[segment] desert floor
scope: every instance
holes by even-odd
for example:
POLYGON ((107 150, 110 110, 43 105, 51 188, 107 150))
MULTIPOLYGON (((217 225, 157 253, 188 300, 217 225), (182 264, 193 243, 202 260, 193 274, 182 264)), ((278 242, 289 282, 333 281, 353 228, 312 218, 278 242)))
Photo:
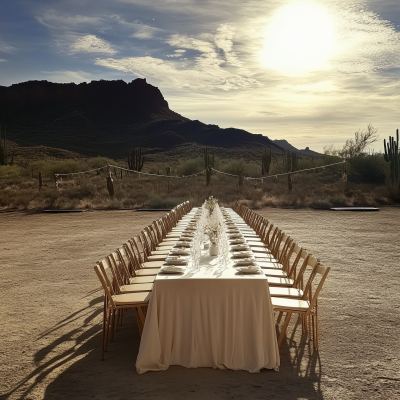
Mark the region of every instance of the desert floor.
POLYGON ((288 330, 289 340, 281 347, 281 367, 279 372, 264 370, 258 374, 239 371, 170 367, 167 371, 138 375, 135 371, 135 360, 139 344, 139 335, 132 312, 124 319, 124 324, 109 347, 105 361, 100 361, 102 291, 93 269, 94 262, 115 249, 160 214, 125 211, 102 211, 70 214, 8 213, 0 214, 1 328, 1 399, 226 399, 400 399, 400 230, 400 208, 383 208, 379 212, 359 213, 307 210, 264 209, 259 211, 332 269, 320 298, 320 352, 315 352, 306 337, 301 337, 301 326, 295 323, 288 330))

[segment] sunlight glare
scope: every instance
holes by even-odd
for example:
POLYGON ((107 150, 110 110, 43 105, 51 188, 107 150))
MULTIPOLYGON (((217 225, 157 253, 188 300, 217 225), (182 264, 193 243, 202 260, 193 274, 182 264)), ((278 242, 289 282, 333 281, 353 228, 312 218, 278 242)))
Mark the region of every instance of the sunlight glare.
POLYGON ((327 62, 334 52, 335 42, 333 23, 333 19, 326 7, 316 3, 308 1, 300 1, 286 5, 279 9, 272 19, 266 30, 264 46, 261 56, 261 63, 268 68, 275 70, 286 75, 303 75, 313 71, 326 69, 328 65, 327 62))

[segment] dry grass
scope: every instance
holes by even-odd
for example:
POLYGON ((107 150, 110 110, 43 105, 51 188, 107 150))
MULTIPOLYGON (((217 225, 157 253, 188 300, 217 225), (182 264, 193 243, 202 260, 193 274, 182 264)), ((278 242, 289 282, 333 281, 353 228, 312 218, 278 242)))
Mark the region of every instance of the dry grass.
MULTIPOLYGON (((17 167, 2 167, 0 185, 0 208, 34 209, 42 209, 107 208, 112 209, 141 207, 145 206, 155 208, 171 207, 189 198, 196 206, 211 194, 221 200, 221 204, 229 206, 239 199, 253 208, 269 207, 323 207, 353 205, 376 205, 391 204, 398 200, 398 192, 385 185, 360 184, 341 181, 340 171, 326 170, 316 173, 292 175, 293 190, 289 192, 286 177, 270 178, 263 181, 246 180, 243 187, 239 187, 237 178, 223 175, 214 175, 210 186, 205 186, 205 177, 201 176, 182 179, 166 178, 129 175, 114 177, 115 195, 111 200, 106 188, 105 174, 97 175, 93 173, 59 181, 59 191, 55 189, 53 180, 45 176, 42 190, 38 190, 38 178, 29 176, 30 172, 17 167)), ((60 172, 60 165, 54 165, 55 161, 50 165, 41 165, 42 169, 53 171, 57 168, 60 173, 67 168, 78 169, 85 166, 79 162, 66 162, 60 172)), ((91 161, 90 165, 97 165, 95 161, 91 161)))

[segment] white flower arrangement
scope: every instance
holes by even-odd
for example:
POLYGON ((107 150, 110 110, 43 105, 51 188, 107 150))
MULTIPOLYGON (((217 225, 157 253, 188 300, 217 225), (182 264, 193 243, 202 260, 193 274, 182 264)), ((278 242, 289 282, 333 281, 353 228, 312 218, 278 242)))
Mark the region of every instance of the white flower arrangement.
POLYGON ((212 219, 209 219, 206 226, 204 233, 208 236, 212 245, 216 245, 219 241, 219 237, 222 231, 222 224, 216 220, 212 219))
POLYGON ((212 196, 211 196, 206 200, 205 201, 203 206, 210 211, 210 214, 212 214, 214 209, 218 204, 218 199, 217 199, 212 196))

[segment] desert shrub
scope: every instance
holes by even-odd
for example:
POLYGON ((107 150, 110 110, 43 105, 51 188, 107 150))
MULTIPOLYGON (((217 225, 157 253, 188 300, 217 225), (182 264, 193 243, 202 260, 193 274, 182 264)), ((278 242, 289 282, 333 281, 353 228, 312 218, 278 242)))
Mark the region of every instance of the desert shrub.
MULTIPOLYGON (((118 164, 116 161, 109 158, 103 157, 98 156, 98 157, 91 158, 86 161, 87 168, 88 166, 89 168, 87 169, 94 169, 98 167, 99 166, 101 167, 106 165, 108 163, 112 165, 121 166, 119 162, 118 164)), ((105 171, 105 170, 106 169, 102 170, 105 171)))
POLYGON ((13 166, 7 165, 3 165, 5 166, 0 166, 0 178, 13 178, 20 177, 20 176, 23 171, 24 170, 20 167, 16 165, 11 165, 13 166))
POLYGON ((145 203, 147 207, 152 208, 172 208, 181 203, 185 199, 173 197, 151 196, 145 203))
POLYGON ((257 177, 261 177, 261 165, 253 162, 247 162, 243 159, 231 159, 223 164, 222 163, 220 167, 222 171, 230 174, 239 175, 241 174, 246 176, 257 177))
POLYGON ((349 170, 348 177, 349 181, 354 182, 360 183, 383 184, 385 183, 387 171, 387 164, 384 160, 382 154, 373 154, 369 155, 365 154, 359 154, 361 155, 348 159, 349 170))
POLYGON ((67 192, 66 196, 70 199, 77 199, 81 200, 85 198, 91 198, 97 195, 97 188, 93 183, 84 181, 79 184, 75 186, 67 192))
POLYGON ((199 156, 198 158, 189 160, 186 160, 180 163, 176 169, 176 173, 178 176, 187 175, 191 175, 201 171, 204 170, 204 162, 199 156))
POLYGON ((331 207, 331 203, 326 199, 317 199, 311 202, 311 206, 318 208, 329 208, 331 207))
POLYGON ((348 205, 348 199, 346 199, 346 197, 342 195, 335 195, 337 196, 332 196, 327 199, 327 200, 332 206, 337 207, 344 206, 348 205))
MULTIPOLYGON (((36 161, 30 164, 30 169, 33 169, 37 176, 38 171, 41 171, 44 177, 53 178, 55 174, 60 174, 76 172, 84 171, 87 167, 86 162, 69 159, 65 160, 46 160, 36 161)), ((29 175, 31 171, 27 170, 27 174, 29 175)))
POLYGON ((114 199, 112 199, 107 202, 106 207, 108 209, 118 209, 123 207, 123 203, 121 201, 114 199))

